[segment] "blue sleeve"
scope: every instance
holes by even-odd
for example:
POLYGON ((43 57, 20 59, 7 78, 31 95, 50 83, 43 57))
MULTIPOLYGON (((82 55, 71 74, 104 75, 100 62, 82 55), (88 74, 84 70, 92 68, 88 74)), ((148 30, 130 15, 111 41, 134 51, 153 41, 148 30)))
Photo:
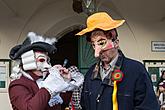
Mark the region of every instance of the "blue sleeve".
POLYGON ((145 68, 145 67, 142 66, 142 69, 138 71, 141 72, 137 81, 136 81, 134 94, 135 94, 134 98, 134 102, 135 106, 134 105, 134 110, 160 110, 160 109, 155 93, 153 89, 153 86, 148 73, 145 68))

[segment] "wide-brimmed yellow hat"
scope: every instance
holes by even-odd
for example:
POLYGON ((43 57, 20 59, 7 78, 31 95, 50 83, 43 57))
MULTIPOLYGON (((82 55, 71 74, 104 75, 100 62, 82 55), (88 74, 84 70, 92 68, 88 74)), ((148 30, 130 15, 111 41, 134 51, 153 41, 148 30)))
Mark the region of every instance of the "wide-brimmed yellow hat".
POLYGON ((109 15, 105 12, 99 12, 95 13, 87 18, 87 28, 84 29, 75 35, 84 35, 84 34, 92 31, 96 29, 100 29, 105 31, 113 29, 118 27, 122 25, 125 21, 126 20, 116 20, 112 19, 110 15, 109 15))

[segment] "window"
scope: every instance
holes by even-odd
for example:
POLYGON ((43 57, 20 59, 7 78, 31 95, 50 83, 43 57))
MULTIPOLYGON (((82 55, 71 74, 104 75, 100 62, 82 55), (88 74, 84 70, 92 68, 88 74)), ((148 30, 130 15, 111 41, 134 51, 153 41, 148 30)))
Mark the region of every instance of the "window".
POLYGON ((9 76, 11 72, 11 60, 7 59, 0 59, 0 92, 7 92, 7 90, 9 82, 9 76))

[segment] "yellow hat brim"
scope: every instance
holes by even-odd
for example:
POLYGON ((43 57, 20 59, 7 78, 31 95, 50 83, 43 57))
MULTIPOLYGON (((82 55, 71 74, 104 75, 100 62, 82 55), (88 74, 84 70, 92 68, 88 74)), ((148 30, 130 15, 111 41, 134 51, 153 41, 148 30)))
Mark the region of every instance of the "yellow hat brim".
POLYGON ((96 29, 100 29, 105 31, 113 29, 118 27, 122 25, 125 21, 126 20, 114 20, 114 22, 108 23, 101 23, 96 25, 92 27, 88 27, 84 29, 75 35, 83 35, 96 29))

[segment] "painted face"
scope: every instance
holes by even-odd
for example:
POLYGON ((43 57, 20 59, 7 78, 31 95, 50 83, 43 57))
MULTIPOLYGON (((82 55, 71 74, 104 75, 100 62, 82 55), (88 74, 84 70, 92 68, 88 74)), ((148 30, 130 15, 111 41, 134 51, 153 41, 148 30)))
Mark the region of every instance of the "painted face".
POLYGON ((49 61, 49 57, 45 54, 47 53, 39 52, 35 52, 36 62, 37 66, 37 70, 40 70, 42 72, 47 72, 48 70, 51 66, 49 61))
POLYGON ((95 51, 95 57, 99 57, 101 51, 103 51, 113 48, 114 46, 113 42, 105 37, 106 36, 99 36, 91 38, 91 40, 92 46, 95 51))

